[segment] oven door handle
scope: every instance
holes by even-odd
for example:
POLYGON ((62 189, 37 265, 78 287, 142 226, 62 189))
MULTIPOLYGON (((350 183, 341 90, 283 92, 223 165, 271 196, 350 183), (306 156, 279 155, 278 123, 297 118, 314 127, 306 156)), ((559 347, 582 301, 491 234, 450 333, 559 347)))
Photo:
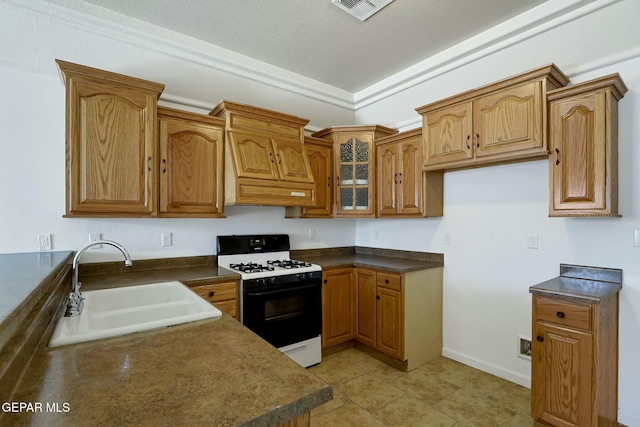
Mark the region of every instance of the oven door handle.
POLYGON ((247 296, 259 296, 270 295, 278 293, 283 293, 281 292, 285 291, 304 290, 323 286, 319 283, 317 284, 302 286, 295 286, 287 288, 269 291, 261 292, 257 292, 245 291, 247 296))

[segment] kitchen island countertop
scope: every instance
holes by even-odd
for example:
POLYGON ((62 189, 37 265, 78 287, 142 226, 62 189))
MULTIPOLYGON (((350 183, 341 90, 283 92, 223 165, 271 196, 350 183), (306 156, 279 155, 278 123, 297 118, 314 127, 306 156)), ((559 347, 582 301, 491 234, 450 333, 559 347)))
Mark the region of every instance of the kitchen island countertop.
POLYGON ((43 412, 4 413, 0 418, 1 425, 82 426, 86 425, 117 426, 127 425, 144 426, 174 425, 257 426, 276 426, 301 415, 332 398, 332 388, 224 313, 220 318, 204 320, 157 330, 132 334, 120 337, 54 348, 41 348, 35 355, 12 398, 14 402, 43 403, 43 412), (46 404, 57 406, 61 412, 46 412, 46 404))

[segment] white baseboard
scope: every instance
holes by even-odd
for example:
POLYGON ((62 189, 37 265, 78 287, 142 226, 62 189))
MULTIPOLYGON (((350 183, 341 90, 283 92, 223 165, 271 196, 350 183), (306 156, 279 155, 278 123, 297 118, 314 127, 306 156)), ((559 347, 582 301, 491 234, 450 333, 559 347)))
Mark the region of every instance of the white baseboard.
POLYGON ((507 380, 528 388, 531 388, 531 380, 530 376, 526 376, 503 368, 469 356, 448 348, 443 348, 442 355, 449 358, 464 364, 507 380))

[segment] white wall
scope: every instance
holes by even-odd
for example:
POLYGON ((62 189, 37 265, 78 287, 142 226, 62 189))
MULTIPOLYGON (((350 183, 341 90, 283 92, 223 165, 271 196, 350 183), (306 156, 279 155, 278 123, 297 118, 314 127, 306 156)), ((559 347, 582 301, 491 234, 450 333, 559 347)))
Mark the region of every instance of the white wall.
MULTIPOLYGON (((60 80, 54 59, 58 58, 166 84, 160 103, 207 114, 222 98, 274 109, 310 119, 313 128, 353 123, 353 109, 343 107, 351 95, 291 73, 177 34, 106 12, 79 2, 67 2, 88 14, 37 1, 0 2, 0 79, 3 89, 0 115, 0 253, 29 252, 37 250, 37 234, 52 233, 53 250, 75 250, 88 242, 88 233, 102 233, 103 237, 122 242, 136 259, 215 254, 215 236, 225 234, 268 233, 289 233, 294 248, 305 248, 354 245, 355 239, 355 220, 284 220, 284 207, 226 207, 227 219, 63 219, 64 208, 65 168, 64 87, 60 80), (161 232, 173 232, 173 247, 160 247, 161 232), (315 228, 317 237, 313 242, 307 238, 309 228, 315 228)), ((88 252, 82 261, 118 259, 117 252, 107 248, 88 252)))
POLYGON ((640 262, 640 247, 633 247, 633 232, 640 227, 640 37, 635 22, 640 15, 640 1, 621 1, 569 21, 502 50, 495 51, 361 109, 356 112, 358 122, 373 122, 388 119, 387 111, 406 113, 393 118, 399 123, 415 121, 413 108, 553 61, 568 74, 573 83, 619 71, 629 90, 619 105, 619 201, 622 218, 602 219, 548 218, 548 161, 537 161, 445 173, 444 217, 409 220, 357 220, 357 245, 440 252, 445 254, 444 285, 444 354, 461 361, 523 384, 530 384, 530 363, 518 357, 518 335, 531 336, 531 297, 527 290, 530 286, 558 275, 560 262, 623 269, 623 289, 620 294, 619 363, 619 421, 628 426, 640 426, 640 262), (527 249, 527 236, 531 232, 539 235, 539 249, 527 249), (443 245, 444 233, 451 233, 452 245, 443 245))

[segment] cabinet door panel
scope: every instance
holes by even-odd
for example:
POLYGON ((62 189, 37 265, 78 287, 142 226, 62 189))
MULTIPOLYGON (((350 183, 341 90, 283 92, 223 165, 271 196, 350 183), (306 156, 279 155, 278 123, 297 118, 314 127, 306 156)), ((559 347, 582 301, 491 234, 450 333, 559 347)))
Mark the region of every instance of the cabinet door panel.
POLYGON ((319 145, 315 145, 306 143, 305 145, 310 166, 315 184, 315 207, 309 208, 303 208, 303 216, 308 217, 330 217, 332 213, 333 194, 332 191, 332 179, 333 167, 332 160, 333 152, 332 148, 319 145))
POLYGON ((605 93, 601 93, 557 103, 551 104, 551 138, 554 143, 550 160, 553 184, 553 209, 604 209, 606 205, 606 144, 602 141, 606 138, 605 119, 605 93))
POLYGON ((68 113, 73 141, 69 154, 72 179, 69 186, 70 196, 70 213, 122 213, 147 215, 155 212, 153 185, 154 185, 156 154, 154 122, 149 123, 149 116, 155 117, 155 100, 150 96, 131 92, 116 86, 73 81, 69 98, 68 113))
POLYGON ((376 289, 375 272, 368 270, 361 270, 357 269, 355 282, 356 322, 355 338, 359 341, 372 347, 376 347, 376 289))
POLYGON ((440 109, 429 113, 423 116, 423 152, 425 165, 434 165, 471 158, 473 154, 473 148, 471 139, 472 131, 472 103, 468 102, 440 109))
POLYGON ((277 170, 276 161, 276 157, 273 152, 272 142, 269 138, 235 131, 229 131, 229 135, 233 161, 239 178, 254 178, 272 180, 278 180, 279 176, 277 170))
POLYGON ((591 395, 593 388, 593 382, 591 368, 591 362, 593 355, 593 341, 592 334, 553 327, 537 321, 536 326, 536 338, 533 342, 532 352, 535 358, 532 382, 532 392, 534 396, 532 410, 533 416, 558 426, 593 426, 591 415, 591 395))
POLYGON ((423 211, 423 193, 421 165, 422 157, 419 141, 403 142, 399 146, 399 151, 398 196, 398 213, 403 214, 421 214, 423 211))
POLYGON ((402 311, 401 292, 381 287, 377 287, 377 295, 379 298, 377 302, 377 349, 397 359, 402 359, 402 339, 401 334, 403 329, 402 324, 402 311))
POLYGON ((398 163, 397 154, 398 148, 397 144, 386 144, 377 147, 377 176, 376 181, 378 189, 378 215, 393 215, 397 213, 397 201, 398 197, 397 193, 398 183, 398 163))
POLYGON ((353 337, 353 325, 354 315, 352 269, 342 269, 323 272, 323 324, 322 343, 323 347, 327 347, 351 340, 353 337))
POLYGON ((360 134, 356 135, 345 134, 339 136, 334 155, 335 161, 335 174, 337 182, 335 200, 337 208, 336 214, 347 216, 362 216, 371 215, 374 211, 373 199, 374 185, 374 176, 375 160, 372 156, 374 151, 373 144, 373 135, 360 134))
POLYGON ((222 167, 222 130, 195 123, 160 118, 160 148, 161 152, 160 173, 161 178, 160 207, 161 212, 174 213, 182 213, 217 214, 223 211, 221 195, 222 186, 218 181, 218 172, 222 167))
POLYGON ((541 82, 535 82, 495 93, 478 99, 474 103, 474 119, 475 133, 473 137, 476 151, 476 157, 489 156, 542 147, 544 142, 542 131, 542 95, 541 82))
POLYGON ((276 162, 280 177, 284 181, 307 182, 313 182, 313 177, 307 156, 302 143, 298 140, 276 139, 271 139, 275 148, 276 162))

